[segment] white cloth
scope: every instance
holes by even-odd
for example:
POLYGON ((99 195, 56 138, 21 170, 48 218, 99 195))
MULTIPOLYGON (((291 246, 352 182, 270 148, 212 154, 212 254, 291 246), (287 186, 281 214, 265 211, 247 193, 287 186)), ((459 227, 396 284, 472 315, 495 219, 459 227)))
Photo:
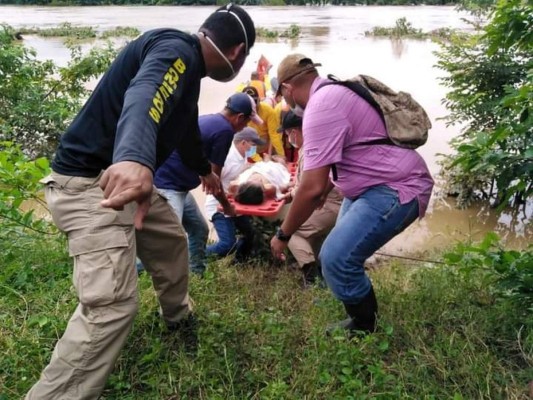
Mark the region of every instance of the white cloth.
MULTIPOLYGON (((246 160, 239 152, 233 143, 232 143, 224 164, 220 178, 224 192, 228 192, 229 187, 232 180, 236 179, 246 166, 246 160)), ((205 207, 206 215, 210 221, 213 215, 218 211, 219 203, 213 195, 206 195, 205 207)))
POLYGON ((290 174, 287 169, 283 164, 271 161, 261 161, 251 165, 253 166, 241 173, 238 179, 238 184, 245 183, 252 174, 257 173, 266 178, 276 189, 276 198, 279 199, 282 197, 281 189, 287 186, 290 181, 290 174))

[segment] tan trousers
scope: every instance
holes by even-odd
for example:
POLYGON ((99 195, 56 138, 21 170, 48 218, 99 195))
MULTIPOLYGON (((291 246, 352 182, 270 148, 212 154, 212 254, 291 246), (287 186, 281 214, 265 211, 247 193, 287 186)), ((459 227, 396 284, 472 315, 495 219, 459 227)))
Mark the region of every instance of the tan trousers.
POLYGON ((73 283, 79 299, 79 303, 63 335, 57 343, 48 366, 43 371, 39 380, 26 395, 26 400, 45 399, 97 399, 101 393, 129 332, 138 307, 135 259, 137 253, 151 277, 160 303, 163 318, 168 321, 177 321, 186 316, 190 310, 188 295, 188 259, 186 235, 178 219, 164 198, 154 189, 152 196, 152 204, 141 231, 135 231, 133 221, 136 203, 127 204, 122 211, 103 208, 99 204, 103 197, 98 178, 72 177, 53 173, 44 180, 46 198, 55 223, 68 237, 69 254, 74 258, 73 283))
POLYGON ((288 244, 289 249, 296 260, 300 268, 309 263, 317 261, 322 244, 326 237, 334 226, 342 201, 342 196, 336 192, 332 191, 321 209, 315 210, 305 223, 303 223, 300 227, 292 236, 288 244))

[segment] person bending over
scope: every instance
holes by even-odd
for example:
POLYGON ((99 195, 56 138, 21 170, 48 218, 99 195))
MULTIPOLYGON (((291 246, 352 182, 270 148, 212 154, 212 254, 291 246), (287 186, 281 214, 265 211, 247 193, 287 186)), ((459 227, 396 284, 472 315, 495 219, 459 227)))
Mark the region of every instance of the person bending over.
MULTIPOLYGON (((153 173, 175 149, 179 152, 187 166, 198 174, 209 192, 218 192, 221 183, 203 153, 198 124, 198 103, 201 79, 207 76, 223 82, 233 79, 243 65, 255 40, 255 28, 250 16, 240 7, 229 4, 214 11, 201 26, 195 35, 168 28, 147 31, 124 47, 61 138, 52 165, 52 174, 43 180, 47 202, 55 223, 68 237, 69 254, 74 258, 73 281, 79 303, 68 323, 63 335, 57 342, 48 365, 26 396, 26 400, 94 400, 99 398, 130 331, 138 308, 137 277, 134 264, 136 252, 151 276, 158 298, 162 317, 169 329, 175 330, 191 319, 191 306, 188 294, 187 238, 176 215, 169 204, 153 187, 153 173)), ((48 351, 49 343, 45 342, 39 351, 48 351)))
MULTIPOLYGON (((302 272, 304 280, 304 286, 311 285, 318 281, 322 283, 321 265, 319 259, 319 253, 323 242, 335 224, 343 198, 335 188, 331 189, 327 187, 324 193, 322 202, 292 236, 288 243, 288 247, 302 272)), ((285 194, 285 203, 291 203, 297 192, 304 166, 304 156, 305 146, 302 129, 302 119, 290 111, 284 116, 280 130, 288 137, 288 141, 294 148, 299 149, 299 156, 295 186, 285 194)))
POLYGON ((336 298, 342 301, 349 318, 336 325, 353 335, 357 331, 370 333, 376 330, 378 306, 372 283, 364 270, 365 260, 416 220, 424 216, 433 189, 433 180, 423 159, 417 151, 385 143, 388 136, 386 127, 379 113, 363 98, 348 88, 330 84, 318 75, 317 64, 303 54, 291 54, 282 60, 278 67, 279 91, 296 115, 303 116, 304 148, 304 167, 295 197, 287 215, 271 242, 271 249, 274 257, 283 259, 285 250, 291 237, 308 218, 322 201, 324 193, 332 181, 344 197, 335 225, 323 243, 320 253, 323 274, 326 281, 336 298))

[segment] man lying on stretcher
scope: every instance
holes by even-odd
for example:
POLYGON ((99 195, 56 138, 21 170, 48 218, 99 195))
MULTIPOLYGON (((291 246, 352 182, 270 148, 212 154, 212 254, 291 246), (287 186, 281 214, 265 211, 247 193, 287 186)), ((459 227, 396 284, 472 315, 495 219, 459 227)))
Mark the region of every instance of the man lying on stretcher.
POLYGON ((285 161, 283 158, 275 155, 271 156, 264 154, 263 161, 256 162, 252 166, 241 173, 238 178, 230 183, 229 191, 234 197, 236 201, 242 204, 249 204, 254 205, 263 203, 265 198, 272 198, 281 199, 283 194, 291 187, 290 174, 285 161))

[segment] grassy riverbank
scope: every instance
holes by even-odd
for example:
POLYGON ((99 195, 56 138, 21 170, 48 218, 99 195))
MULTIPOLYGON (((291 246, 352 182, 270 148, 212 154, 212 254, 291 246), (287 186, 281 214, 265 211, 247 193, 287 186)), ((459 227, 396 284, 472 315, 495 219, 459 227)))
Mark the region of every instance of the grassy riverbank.
MULTIPOLYGON (((300 288, 299 274, 285 267, 280 268, 266 264, 237 267, 227 259, 211 266, 204 279, 192 278, 190 287, 200 325, 197 351, 185 348, 179 335, 167 333, 155 313, 157 307, 149 277, 142 275, 140 281, 141 307, 132 332, 108 383, 105 399, 461 399, 527 399, 527 384, 533 377, 533 345, 531 313, 524 313, 522 305, 494 297, 493 289, 475 271, 467 277, 456 268, 390 262, 371 272, 381 309, 378 334, 350 341, 341 334, 326 338, 324 329, 328 323, 345 317, 341 307, 328 291, 317 288, 306 290, 300 288)), ((21 398, 38 377, 76 304, 71 282, 71 264, 63 240, 23 237, 7 245, 0 256, 0 347, 0 400, 21 398)))

